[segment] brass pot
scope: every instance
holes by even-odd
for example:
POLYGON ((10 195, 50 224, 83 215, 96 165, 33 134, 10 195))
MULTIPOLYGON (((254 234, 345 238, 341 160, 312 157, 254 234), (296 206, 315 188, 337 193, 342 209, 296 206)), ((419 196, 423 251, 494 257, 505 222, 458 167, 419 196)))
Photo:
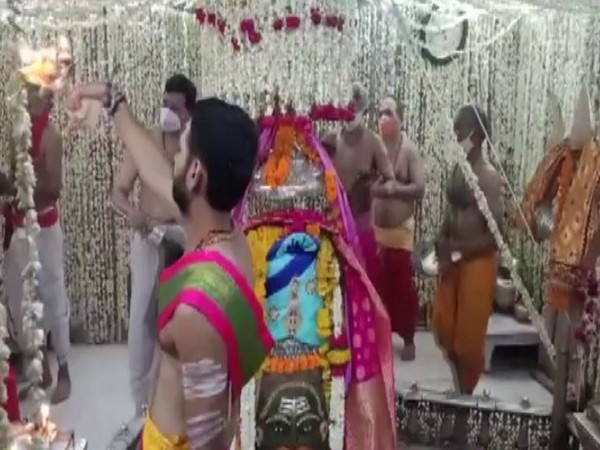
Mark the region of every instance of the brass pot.
POLYGON ((512 312, 516 299, 516 288, 512 280, 507 278, 497 278, 495 294, 495 302, 498 309, 503 312, 512 312))
POLYGON ((534 228, 533 230, 535 238, 539 241, 544 241, 550 238, 553 232, 554 228, 553 205, 551 200, 548 200, 539 205, 534 212, 534 228))

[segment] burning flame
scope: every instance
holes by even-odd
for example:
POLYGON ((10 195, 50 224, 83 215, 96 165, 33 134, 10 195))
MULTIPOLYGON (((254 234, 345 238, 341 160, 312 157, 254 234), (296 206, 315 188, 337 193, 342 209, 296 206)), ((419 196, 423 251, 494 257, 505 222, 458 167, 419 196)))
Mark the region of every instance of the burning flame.
POLYGON ((50 412, 50 408, 48 404, 45 403, 40 406, 40 414, 42 422, 43 425, 47 423, 48 421, 50 412))
POLYGON ((44 47, 40 49, 34 49, 25 42, 21 42, 18 48, 20 63, 19 73, 27 83, 33 84, 54 91, 60 90, 64 86, 72 61, 71 50, 70 45, 66 37, 62 36, 58 38, 57 46, 44 47))

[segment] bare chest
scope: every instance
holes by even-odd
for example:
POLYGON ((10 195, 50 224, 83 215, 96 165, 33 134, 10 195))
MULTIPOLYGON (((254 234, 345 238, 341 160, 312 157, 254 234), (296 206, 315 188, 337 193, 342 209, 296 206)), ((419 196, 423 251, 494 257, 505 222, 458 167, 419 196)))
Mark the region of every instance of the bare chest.
POLYGON ((392 166, 396 180, 403 184, 408 184, 412 181, 412 177, 410 171, 409 157, 408 152, 406 148, 401 147, 394 149, 388 149, 388 154, 390 158, 390 162, 392 166))

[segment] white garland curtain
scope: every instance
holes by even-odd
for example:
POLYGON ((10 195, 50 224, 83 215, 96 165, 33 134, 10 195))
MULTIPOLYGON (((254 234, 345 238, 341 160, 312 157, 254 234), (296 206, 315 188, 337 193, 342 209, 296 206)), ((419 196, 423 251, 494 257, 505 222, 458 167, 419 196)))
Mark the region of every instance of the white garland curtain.
MULTIPOLYGON (((451 120, 457 108, 473 97, 490 112, 498 155, 517 198, 542 153, 548 126, 547 88, 559 95, 568 122, 579 83, 585 82, 593 88, 600 84, 600 71, 598 19, 588 16, 547 11, 521 17, 523 11, 479 15, 469 23, 468 49, 447 67, 431 67, 415 50, 397 18, 375 7, 361 6, 347 34, 347 55, 355 55, 353 60, 340 59, 344 81, 317 89, 318 101, 346 102, 346 82, 359 79, 368 86, 373 100, 392 94, 406 104, 406 126, 425 156, 430 184, 418 218, 420 236, 429 236, 437 229, 446 203, 441 188, 453 161, 451 120)), ((203 40, 210 38, 190 13, 176 13, 169 9, 149 10, 145 4, 126 22, 111 15, 98 15, 98 24, 54 22, 28 29, 33 42, 42 41, 67 26, 73 47, 75 82, 110 78, 125 87, 137 115, 147 124, 155 123, 165 78, 177 71, 187 74, 203 91, 226 95, 255 111, 261 93, 251 65, 266 66, 274 63, 258 46, 250 56, 232 55, 225 41, 223 54, 204 51, 203 40)), ((65 239, 67 283, 73 310, 73 322, 85 329, 88 341, 98 343, 124 340, 128 316, 129 234, 124 222, 114 214, 109 203, 112 184, 123 151, 112 137, 69 129, 60 103, 55 109, 65 142, 64 181, 62 212, 65 239)), ((520 260, 520 270, 534 298, 542 300, 544 250, 534 245, 526 235, 509 232, 507 237, 514 255, 520 260)), ((315 97, 313 86, 305 86, 306 73, 291 77, 285 86, 285 79, 275 73, 270 76, 295 103, 307 107, 315 97)), ((12 69, 6 48, 0 54, 0 84, 12 69)), ((405 23, 419 24, 419 18, 413 6, 399 7, 405 23)), ((0 154, 7 155, 9 128, 0 126, 0 154)), ((0 26, 1 45, 15 41, 10 27, 0 26)), ((423 302, 430 300, 431 283, 421 280, 421 297, 423 302)), ((8 123, 5 102, 0 102, 0 123, 8 123)), ((303 71, 313 70, 306 56, 303 71)), ((301 55, 300 38, 293 54, 301 55)), ((336 74, 324 73, 323 80, 336 74)), ((507 192, 507 204, 513 201, 507 192)))
MULTIPOLYGON (((471 100, 477 101, 488 111, 492 125, 492 136, 498 155, 488 155, 491 160, 501 165, 507 177, 505 189, 506 193, 507 217, 515 210, 514 196, 520 200, 524 186, 541 158, 550 126, 549 117, 548 90, 555 92, 561 101, 565 118, 569 125, 575 98, 582 82, 597 91, 600 63, 597 52, 600 40, 595 30, 600 22, 598 18, 547 11, 542 14, 519 16, 512 14, 479 16, 476 22, 470 22, 467 50, 448 66, 434 68, 420 56, 420 48, 413 48, 416 43, 407 38, 402 27, 389 26, 398 20, 373 9, 360 17, 359 34, 374 43, 375 48, 364 46, 357 72, 365 74, 373 99, 394 93, 406 106, 406 123, 409 132, 417 142, 426 160, 429 179, 437 182, 428 184, 427 194, 417 218, 419 237, 430 237, 438 229, 446 205, 442 189, 454 163, 452 121, 455 113, 461 105, 471 100), (408 40, 413 45, 406 43, 397 47, 388 44, 408 40)), ((547 259, 545 249, 532 242, 528 235, 511 229, 511 223, 507 223, 505 237, 519 263, 521 275, 540 307, 544 290, 543 276, 547 259)), ((421 301, 430 301, 432 283, 421 279, 421 301)), ((418 23, 414 8, 403 8, 400 13, 418 23)))
MULTIPOLYGON (((95 343, 117 342, 125 340, 128 316, 129 234, 124 221, 115 214, 111 206, 111 188, 122 158, 122 148, 107 129, 107 133, 89 133, 69 127, 62 98, 58 98, 54 110, 54 118, 61 127, 64 145, 63 177, 64 183, 61 204, 62 225, 65 237, 66 282, 72 306, 72 329, 84 331, 84 340, 95 343)), ((198 47, 191 44, 197 41, 197 28, 193 18, 146 13, 136 26, 111 20, 94 27, 75 27, 67 33, 73 47, 74 82, 104 80, 110 76, 116 83, 125 87, 136 114, 144 123, 153 124, 157 121, 164 83, 168 76, 178 71, 188 74, 193 81, 199 82, 200 65, 198 47)), ((33 43, 49 41, 59 29, 33 29, 28 33, 33 43)), ((9 78, 6 74, 13 71, 6 46, 0 54, 0 84, 9 78)), ((0 155, 8 155, 10 127, 0 125, 0 155)), ((0 28, 0 39, 3 44, 16 42, 11 28, 4 26, 0 28)), ((0 102, 0 123, 9 124, 5 102, 0 102)))

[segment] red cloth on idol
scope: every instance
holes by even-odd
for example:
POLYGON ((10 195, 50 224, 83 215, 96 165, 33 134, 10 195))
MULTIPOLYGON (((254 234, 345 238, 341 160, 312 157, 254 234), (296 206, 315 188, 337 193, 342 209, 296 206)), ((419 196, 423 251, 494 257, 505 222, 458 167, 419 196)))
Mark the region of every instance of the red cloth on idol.
POLYGON ((388 312, 390 318, 392 331, 398 333, 408 345, 413 344, 416 329, 419 306, 418 296, 414 282, 411 252, 403 249, 394 249, 381 246, 379 251, 380 267, 376 286, 379 294, 388 312))
POLYGON ((4 381, 7 391, 7 402, 1 406, 3 407, 7 413, 10 422, 17 422, 21 420, 18 393, 18 384, 16 371, 12 362, 9 362, 9 372, 4 381))

